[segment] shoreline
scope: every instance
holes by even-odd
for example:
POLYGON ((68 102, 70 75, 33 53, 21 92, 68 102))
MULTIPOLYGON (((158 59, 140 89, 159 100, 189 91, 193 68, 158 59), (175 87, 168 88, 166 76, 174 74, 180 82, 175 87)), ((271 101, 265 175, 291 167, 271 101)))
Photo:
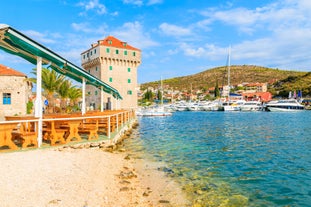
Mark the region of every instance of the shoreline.
POLYGON ((85 147, 80 144, 69 146, 62 146, 54 148, 44 149, 37 149, 19 152, 2 153, 0 159, 2 167, 0 170, 1 175, 0 184, 2 187, 0 191, 0 202, 4 207, 19 206, 83 206, 87 207, 96 206, 124 206, 128 207, 147 206, 191 206, 180 186, 163 172, 159 171, 155 163, 151 163, 146 160, 131 158, 124 149, 116 149, 122 140, 117 143, 112 144, 108 143, 88 143, 85 147))

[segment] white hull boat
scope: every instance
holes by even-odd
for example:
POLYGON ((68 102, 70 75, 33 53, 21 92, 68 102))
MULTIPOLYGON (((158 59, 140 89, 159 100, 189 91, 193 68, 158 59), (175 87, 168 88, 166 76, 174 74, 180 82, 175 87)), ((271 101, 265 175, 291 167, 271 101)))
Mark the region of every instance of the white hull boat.
POLYGON ((283 99, 285 100, 272 101, 266 104, 266 107, 269 111, 276 112, 295 111, 301 111, 305 109, 303 105, 299 103, 296 99, 283 99))

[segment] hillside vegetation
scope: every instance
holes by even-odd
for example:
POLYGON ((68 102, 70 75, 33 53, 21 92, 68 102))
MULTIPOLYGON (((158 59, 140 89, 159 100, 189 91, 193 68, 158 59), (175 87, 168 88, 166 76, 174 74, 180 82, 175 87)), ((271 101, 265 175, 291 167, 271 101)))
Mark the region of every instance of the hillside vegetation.
MULTIPOLYGON (((243 83, 252 83, 256 82, 265 83, 269 83, 269 91, 275 95, 279 95, 288 94, 288 91, 295 90, 302 90, 304 96, 308 94, 311 95, 311 72, 303 72, 274 69, 259 66, 249 65, 234 65, 230 67, 230 81, 231 85, 235 85, 243 83)), ((187 76, 179 77, 163 80, 163 85, 165 89, 171 89, 183 91, 197 90, 199 89, 203 90, 207 90, 215 87, 217 80, 219 86, 227 85, 228 77, 228 70, 227 66, 221 66, 223 67, 212 68, 196 74, 187 76)), ((150 86, 156 88, 158 88, 160 84, 160 81, 152 82, 141 84, 141 89, 143 90, 150 86)))

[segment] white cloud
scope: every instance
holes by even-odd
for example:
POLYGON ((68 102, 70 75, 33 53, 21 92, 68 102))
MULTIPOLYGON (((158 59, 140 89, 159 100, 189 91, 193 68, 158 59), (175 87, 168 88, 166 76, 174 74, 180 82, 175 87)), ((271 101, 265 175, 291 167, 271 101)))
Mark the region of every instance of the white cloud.
POLYGON ((82 2, 78 3, 78 6, 83 7, 86 12, 89 11, 94 11, 98 14, 100 15, 105 14, 107 13, 107 9, 106 9, 105 5, 102 4, 98 1, 100 0, 91 0, 87 2, 82 2))
POLYGON ((34 40, 40 43, 55 43, 55 40, 51 39, 48 34, 44 34, 33 30, 27 30, 22 32, 26 34, 26 35, 30 37, 34 40))
POLYGON ((149 0, 147 4, 148 5, 160 4, 164 1, 162 0, 149 0))
POLYGON ((138 6, 142 6, 143 5, 143 1, 141 0, 123 0, 123 3, 126 4, 132 4, 138 6))
POLYGON ((128 22, 123 24, 122 27, 115 29, 117 30, 112 31, 112 34, 119 39, 127 42, 134 47, 141 49, 149 48, 151 47, 158 46, 158 43, 152 40, 149 34, 145 33, 141 24, 137 21, 133 22, 128 22))
POLYGON ((75 31, 87 33, 98 34, 104 34, 107 29, 107 25, 105 24, 100 25, 92 26, 87 22, 83 22, 81 23, 72 23, 71 26, 75 31))
POLYGON ((191 30, 187 28, 180 27, 175 25, 166 23, 162 23, 159 27, 160 30, 165 34, 171 36, 186 36, 191 35, 191 30))

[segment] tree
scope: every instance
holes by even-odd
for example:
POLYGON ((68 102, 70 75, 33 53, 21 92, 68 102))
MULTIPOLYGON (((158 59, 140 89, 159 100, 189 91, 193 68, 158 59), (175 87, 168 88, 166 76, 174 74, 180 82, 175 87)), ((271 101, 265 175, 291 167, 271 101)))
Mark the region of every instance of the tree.
POLYGON ((144 100, 148 101, 152 101, 153 99, 153 94, 151 90, 147 90, 145 94, 144 95, 144 100))
POLYGON ((216 98, 220 97, 220 93, 218 84, 218 80, 216 80, 216 86, 215 84, 214 94, 215 98, 216 98))
MULTIPOLYGON (((56 110, 54 109, 55 104, 54 100, 55 100, 54 96, 56 93, 59 87, 64 80, 65 78, 65 76, 59 74, 53 70, 48 69, 46 68, 42 68, 42 87, 44 90, 43 94, 45 95, 49 103, 49 104, 47 107, 47 109, 48 113, 52 113, 56 110)), ((32 72, 32 74, 36 75, 36 68, 34 68, 32 72)), ((30 80, 35 83, 36 83, 36 79, 34 78, 30 78, 30 80)))
POLYGON ((75 110, 74 111, 78 109, 78 101, 81 97, 82 99, 82 92, 81 88, 77 88, 76 86, 73 86, 69 88, 68 97, 70 100, 70 106, 71 110, 75 110))
POLYGON ((70 82, 67 78, 66 80, 63 80, 63 81, 57 90, 57 92, 61 99, 60 108, 61 106, 61 111, 64 112, 67 106, 67 100, 69 97, 69 90, 72 86, 71 85, 71 80, 70 82))

